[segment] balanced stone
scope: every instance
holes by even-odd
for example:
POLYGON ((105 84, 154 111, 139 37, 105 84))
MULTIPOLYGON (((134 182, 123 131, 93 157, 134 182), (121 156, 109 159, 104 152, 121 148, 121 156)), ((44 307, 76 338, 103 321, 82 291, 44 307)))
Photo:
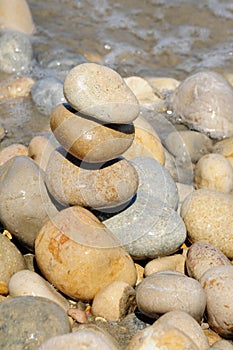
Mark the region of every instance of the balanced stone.
POLYGON ((103 165, 102 163, 92 164, 79 161, 68 155, 66 158, 60 153, 58 149, 52 153, 47 166, 46 173, 46 183, 50 192, 60 203, 65 204, 79 205, 87 207, 100 208, 110 208, 121 205, 131 200, 138 188, 138 175, 133 165, 124 159, 118 159, 108 162, 103 165))
POLYGON ((187 228, 189 240, 193 243, 203 241, 210 243, 220 250, 229 258, 233 258, 233 237, 232 233, 233 227, 233 196, 230 194, 226 194, 222 192, 202 189, 193 192, 187 196, 182 205, 181 210, 181 215, 187 228))
POLYGON ((12 275, 13 275, 18 271, 22 270, 26 268, 26 264, 23 256, 17 248, 5 235, 1 234, 0 235, 0 294, 8 294, 8 284, 12 275))
POLYGON ((34 250, 34 243, 36 236, 43 225, 48 219, 50 217, 54 216, 57 211, 49 196, 43 180, 43 175, 40 171, 38 166, 31 158, 24 156, 17 156, 7 161, 0 169, 0 191, 1 195, 0 208, 0 220, 6 228, 13 235, 25 246, 30 250, 34 250))
POLYGON ((136 119, 139 112, 139 106, 136 97, 118 73, 108 67, 93 63, 83 63, 72 69, 68 74, 64 82, 64 93, 67 100, 74 109, 82 113, 93 117, 99 120, 109 123, 129 123, 136 119))
POLYGON ((233 106, 233 88, 225 78, 219 74, 214 72, 207 71, 203 72, 199 72, 186 78, 178 87, 174 93, 173 100, 173 110, 176 118, 180 119, 184 123, 194 130, 200 131, 214 138, 218 139, 233 136, 233 118, 232 114, 233 106))
POLYGON ((113 235, 92 213, 82 207, 74 206, 61 211, 44 225, 37 237, 35 245, 36 258, 39 268, 47 279, 51 283, 62 292, 74 299, 91 300, 100 289, 115 281, 122 280, 134 287, 136 280, 136 270, 132 260, 113 235))
POLYGON ((71 331, 68 317, 65 311, 55 303, 44 298, 27 296, 20 296, 22 297, 11 298, 0 304, 0 349, 17 350, 21 350, 25 349, 36 350, 38 346, 48 339, 54 336, 68 333, 71 331))
POLYGON ((136 298, 138 307, 141 312, 146 315, 153 318, 157 318, 158 316, 170 311, 176 311, 178 310, 187 312, 189 314, 199 322, 200 322, 204 313, 206 305, 206 295, 201 285, 198 281, 178 272, 168 270, 160 272, 154 273, 145 278, 138 287, 136 293, 136 298))
POLYGON ((130 147, 134 138, 134 128, 133 124, 104 124, 86 116, 82 115, 74 110, 68 104, 61 104, 56 107, 53 110, 50 117, 50 126, 56 138, 65 149, 75 157, 86 162, 96 163, 111 160, 118 157, 130 147))

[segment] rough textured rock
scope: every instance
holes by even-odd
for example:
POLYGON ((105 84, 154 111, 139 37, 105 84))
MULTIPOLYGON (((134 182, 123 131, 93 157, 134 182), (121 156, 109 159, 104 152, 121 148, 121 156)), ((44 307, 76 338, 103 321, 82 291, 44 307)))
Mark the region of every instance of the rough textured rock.
POLYGON ((63 309, 56 304, 44 298, 27 296, 20 296, 22 297, 11 298, 0 304, 0 348, 4 349, 15 350, 27 349, 36 350, 38 346, 48 339, 54 336, 68 333, 71 331, 68 317, 63 309))
POLYGON ((172 104, 175 116, 191 128, 195 130, 200 131, 217 139, 233 136, 233 118, 232 114, 233 106, 233 88, 225 78, 219 74, 214 72, 207 71, 205 72, 199 72, 186 78, 175 91, 172 104))
POLYGON ((72 69, 68 74, 64 82, 64 93, 67 100, 73 108, 82 113, 93 117, 99 120, 110 123, 128 123, 133 121, 137 116, 139 112, 139 107, 138 102, 135 96, 118 73, 108 67, 93 63, 83 63, 72 69))
POLYGON ((210 243, 220 250, 229 258, 233 258, 233 238, 232 234, 233 226, 233 197, 231 194, 227 194, 217 191, 208 190, 204 189, 200 189, 193 192, 187 196, 182 205, 181 210, 181 216, 183 219, 188 232, 188 237, 192 243, 203 241, 210 243))
POLYGON ((75 157, 86 162, 96 163, 111 160, 118 157, 130 147, 134 138, 134 128, 133 124, 103 124, 95 120, 85 117, 74 110, 67 104, 61 104, 56 107, 53 110, 50 117, 50 126, 56 138, 65 149, 75 157))
POLYGON ((36 259, 40 269, 49 282, 64 293, 74 299, 91 300, 100 289, 115 281, 122 280, 134 287, 136 280, 136 270, 133 261, 123 248, 119 247, 119 243, 107 228, 91 213, 82 207, 74 206, 61 211, 51 220, 44 225, 37 237, 35 245, 36 259))

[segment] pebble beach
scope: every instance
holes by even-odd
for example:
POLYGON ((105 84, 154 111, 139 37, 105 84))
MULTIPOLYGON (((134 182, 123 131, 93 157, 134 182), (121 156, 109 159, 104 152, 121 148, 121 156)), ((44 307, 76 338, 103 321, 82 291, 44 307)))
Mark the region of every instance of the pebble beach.
POLYGON ((85 350, 187 350, 233 349, 233 304, 232 300, 233 270, 233 69, 229 36, 225 37, 225 46, 219 47, 221 41, 214 30, 213 21, 229 33, 233 7, 228 2, 208 1, 207 7, 192 1, 176 3, 150 0, 144 3, 97 1, 93 7, 91 2, 62 0, 60 7, 51 2, 14 0, 9 5, 0 0, 0 349, 13 350, 85 350), (174 9, 180 9, 180 23, 174 22, 174 9), (202 9, 209 17, 205 25, 201 13, 202 9), (76 33, 77 15, 80 22, 80 33, 76 33), (188 34, 187 42, 181 28, 188 34), (157 23, 153 31, 152 18, 157 23), (205 51, 208 42, 210 52, 205 51))

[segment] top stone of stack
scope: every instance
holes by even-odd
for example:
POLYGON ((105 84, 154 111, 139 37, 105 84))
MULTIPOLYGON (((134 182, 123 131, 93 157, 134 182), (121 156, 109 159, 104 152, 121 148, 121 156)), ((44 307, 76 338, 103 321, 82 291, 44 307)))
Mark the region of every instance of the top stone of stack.
POLYGON ((136 119, 139 113, 139 105, 136 97, 118 73, 108 67, 93 63, 84 63, 73 68, 68 74, 64 83, 64 94, 68 102, 76 111, 94 118, 104 123, 111 123, 124 124, 129 123, 136 119))

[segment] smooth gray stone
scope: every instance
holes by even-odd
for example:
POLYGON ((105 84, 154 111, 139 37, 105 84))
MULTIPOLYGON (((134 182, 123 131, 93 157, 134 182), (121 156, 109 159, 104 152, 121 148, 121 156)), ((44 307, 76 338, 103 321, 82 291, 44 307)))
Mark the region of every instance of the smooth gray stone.
POLYGON ((20 297, 12 298, 5 301, 0 304, 0 349, 15 350, 22 350, 26 349, 35 350, 46 340, 54 336, 69 333, 71 332, 69 320, 67 314, 61 307, 45 298, 28 296, 22 296, 20 297))
POLYGON ((6 31, 0 38, 0 70, 6 73, 16 73, 24 71, 28 71, 29 68, 32 62, 33 56, 33 51, 31 43, 29 37, 23 33, 11 31, 6 31))
POLYGON ((156 160, 148 157, 137 157, 130 160, 136 169, 138 173, 139 177, 139 187, 140 191, 148 195, 155 197, 162 201, 165 205, 174 209, 177 209, 179 199, 176 185, 168 170, 156 160))
POLYGON ((41 113, 45 115, 50 115, 51 112, 53 108, 55 108, 58 104, 67 102, 66 101, 66 100, 63 93, 63 86, 62 81, 54 77, 48 77, 41 79, 34 84, 31 91, 31 95, 34 102, 36 106, 41 113))

